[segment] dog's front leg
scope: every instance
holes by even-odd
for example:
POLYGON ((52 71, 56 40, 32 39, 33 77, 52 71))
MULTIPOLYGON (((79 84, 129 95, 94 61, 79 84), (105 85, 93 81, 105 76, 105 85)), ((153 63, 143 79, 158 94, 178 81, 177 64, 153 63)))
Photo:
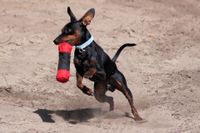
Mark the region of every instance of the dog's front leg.
POLYGON ((89 88, 87 86, 83 85, 82 80, 83 82, 83 77, 77 72, 76 72, 77 86, 82 92, 90 96, 94 95, 93 94, 93 91, 89 88))

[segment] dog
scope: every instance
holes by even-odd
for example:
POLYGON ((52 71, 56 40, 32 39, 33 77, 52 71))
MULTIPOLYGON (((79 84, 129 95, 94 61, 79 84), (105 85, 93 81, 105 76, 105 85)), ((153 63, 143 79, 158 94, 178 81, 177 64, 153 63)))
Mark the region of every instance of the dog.
POLYGON ((118 69, 115 63, 122 50, 126 47, 135 46, 136 44, 127 43, 121 46, 116 53, 112 59, 108 56, 100 46, 94 41, 93 37, 88 30, 87 27, 91 22, 95 15, 95 11, 94 7, 89 10, 79 19, 77 19, 69 7, 67 9, 68 14, 70 17, 70 22, 68 23, 62 28, 61 33, 53 42, 57 45, 62 42, 66 42, 76 47, 74 54, 74 63, 76 70, 76 79, 77 79, 76 83, 78 88, 84 93, 90 96, 95 96, 96 100, 102 103, 107 102, 110 108, 110 111, 114 110, 114 104, 113 97, 105 95, 108 90, 114 92, 116 89, 123 93, 127 99, 130 105, 133 116, 133 119, 137 121, 141 121, 142 119, 139 114, 133 102, 133 97, 131 92, 127 85, 126 79, 122 73, 118 69), (94 92, 89 88, 82 83, 84 77, 94 82, 94 92))

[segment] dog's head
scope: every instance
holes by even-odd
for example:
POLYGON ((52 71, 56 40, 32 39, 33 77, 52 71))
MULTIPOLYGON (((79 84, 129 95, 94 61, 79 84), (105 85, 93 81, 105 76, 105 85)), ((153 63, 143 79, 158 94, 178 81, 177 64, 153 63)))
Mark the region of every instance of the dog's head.
POLYGON ((67 9, 68 14, 70 17, 70 22, 68 23, 62 28, 61 33, 57 38, 53 41, 56 45, 60 43, 65 42, 69 43, 73 45, 76 45, 81 43, 87 41, 87 39, 90 35, 89 31, 87 29, 87 25, 89 25, 94 17, 95 13, 95 10, 93 8, 89 10, 78 20, 77 20, 75 16, 71 10, 69 6, 67 9))

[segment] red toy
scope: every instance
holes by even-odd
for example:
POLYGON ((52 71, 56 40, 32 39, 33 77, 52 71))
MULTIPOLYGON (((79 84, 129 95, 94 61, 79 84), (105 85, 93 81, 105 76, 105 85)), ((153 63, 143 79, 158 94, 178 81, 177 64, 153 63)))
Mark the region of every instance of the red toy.
POLYGON ((65 42, 61 43, 60 43, 58 47, 59 55, 59 59, 58 66, 57 75, 56 77, 57 81, 62 82, 60 83, 64 83, 68 81, 70 77, 70 56, 72 48, 72 45, 69 44, 65 42))

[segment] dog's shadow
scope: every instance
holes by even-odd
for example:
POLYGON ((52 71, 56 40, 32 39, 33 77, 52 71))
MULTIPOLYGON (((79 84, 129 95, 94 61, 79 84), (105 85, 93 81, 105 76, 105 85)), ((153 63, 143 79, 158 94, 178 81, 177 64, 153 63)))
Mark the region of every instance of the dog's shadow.
POLYGON ((61 117, 65 120, 73 124, 76 124, 78 122, 87 122, 88 120, 93 118, 99 116, 103 115, 105 112, 98 108, 87 108, 83 109, 67 110, 55 110, 39 109, 33 112, 37 114, 41 117, 41 118, 43 122, 45 122, 54 123, 55 121, 52 117, 52 115, 56 115, 61 117))

